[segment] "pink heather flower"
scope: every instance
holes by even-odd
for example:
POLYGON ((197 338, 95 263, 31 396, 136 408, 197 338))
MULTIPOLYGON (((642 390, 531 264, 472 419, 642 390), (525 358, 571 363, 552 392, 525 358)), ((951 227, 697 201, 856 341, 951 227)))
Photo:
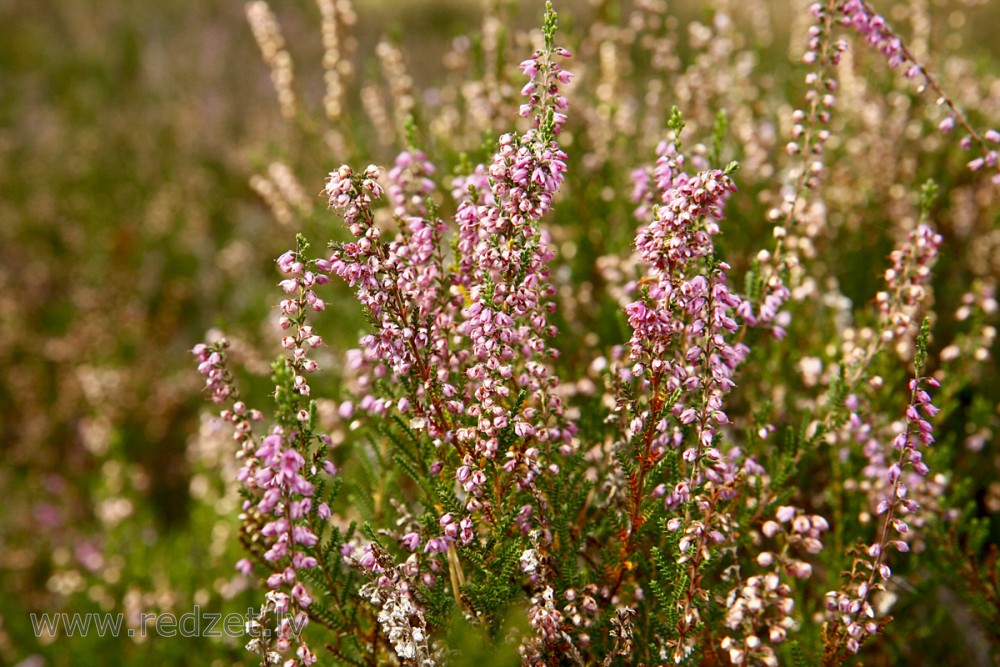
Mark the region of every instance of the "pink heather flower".
POLYGON ((378 567, 376 558, 374 554, 371 550, 366 550, 358 560, 359 565, 368 570, 375 571, 378 567))
POLYGON ((278 561, 284 558, 288 555, 288 545, 286 541, 278 541, 273 544, 270 549, 265 552, 264 557, 267 560, 273 562, 278 561))
POLYGON ((206 378, 204 387, 211 395, 211 400, 217 404, 224 403, 234 395, 235 391, 225 368, 225 360, 224 351, 229 345, 226 339, 222 339, 212 346, 201 344, 196 345, 191 351, 198 359, 198 371, 206 378))
POLYGON ((300 607, 308 607, 312 601, 312 597, 301 583, 297 583, 291 590, 292 598, 298 603, 300 607))
MULTIPOLYGON (((893 33, 883 18, 876 14, 871 13, 867 5, 861 0, 848 0, 840 5, 840 10, 843 15, 843 23, 853 28, 885 56, 890 67, 895 68, 906 62, 906 57, 903 52, 901 42, 893 33)), ((913 76, 920 70, 909 74, 913 76)))
POLYGON ((317 536, 307 527, 299 525, 293 528, 293 538, 296 543, 306 546, 315 546, 318 542, 317 536))
MULTIPOLYGON (((641 205, 636 214, 643 216, 650 212, 649 223, 639 229, 634 243, 640 259, 648 268, 647 284, 640 298, 624 308, 633 333, 630 343, 631 359, 636 362, 630 376, 660 386, 669 392, 680 389, 691 397, 682 397, 673 411, 681 425, 695 425, 695 440, 681 456, 695 471, 704 465, 705 479, 721 485, 736 474, 732 464, 721 456, 709 457, 718 426, 730 421, 722 408, 722 397, 734 387, 733 374, 750 350, 743 344, 730 344, 726 339, 740 327, 733 316, 740 311, 743 301, 729 291, 726 281, 727 263, 714 261, 713 236, 718 233, 724 202, 736 186, 721 170, 706 170, 689 177, 682 169, 683 159, 671 144, 659 147, 660 157, 651 177, 643 175, 636 186, 641 205), (674 341, 683 339, 687 345, 681 349, 674 341)), ((654 452, 670 445, 670 434, 661 428, 650 446, 654 452)), ((670 509, 685 501, 690 488, 668 494, 665 503, 670 509)), ((631 429, 636 433, 652 426, 641 421, 631 429)))
POLYGON ((424 549, 424 553, 445 553, 448 549, 448 542, 446 539, 439 537, 429 539, 424 549))
POLYGON ((931 269, 936 260, 943 238, 928 225, 921 224, 889 255, 893 266, 886 272, 887 290, 876 297, 882 320, 890 328, 892 336, 898 338, 912 333, 916 326, 911 315, 919 303, 919 295, 924 293, 923 287, 930 281, 931 269))
POLYGON ((276 261, 279 268, 283 273, 293 273, 292 268, 295 263, 295 252, 290 250, 282 254, 276 261))
POLYGON ((410 532, 403 536, 400 541, 405 548, 412 552, 418 548, 421 540, 419 534, 415 532, 410 532))
POLYGON ((779 522, 786 523, 792 520, 796 515, 796 508, 791 506, 780 506, 777 511, 776 516, 779 522))

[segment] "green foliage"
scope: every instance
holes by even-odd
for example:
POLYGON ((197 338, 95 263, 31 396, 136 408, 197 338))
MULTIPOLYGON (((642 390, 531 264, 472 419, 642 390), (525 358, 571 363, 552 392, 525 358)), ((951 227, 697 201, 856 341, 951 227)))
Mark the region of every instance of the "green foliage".
POLYGON ((715 121, 712 133, 712 148, 711 159, 712 163, 717 165, 721 164, 721 154, 726 141, 726 137, 729 121, 727 112, 721 108, 716 114, 715 121))

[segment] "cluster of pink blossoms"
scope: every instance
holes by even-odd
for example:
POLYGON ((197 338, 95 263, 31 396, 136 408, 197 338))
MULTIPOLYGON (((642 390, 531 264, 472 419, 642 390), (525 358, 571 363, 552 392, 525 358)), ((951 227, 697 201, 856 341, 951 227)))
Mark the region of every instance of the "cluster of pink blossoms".
MULTIPOLYGON (((285 252, 275 262, 285 278, 278 284, 288 296, 280 302, 278 326, 285 333, 280 344, 290 355, 284 360, 289 382, 278 386, 275 391, 286 396, 287 419, 258 440, 252 429, 264 416, 241 401, 226 367, 225 351, 229 344, 223 339, 211 345, 198 345, 192 350, 216 403, 233 400, 232 409, 222 410, 220 417, 234 426, 234 437, 240 446, 236 457, 242 462, 236 478, 247 492, 242 508, 250 539, 257 547, 254 555, 272 571, 266 581, 269 591, 258 620, 252 621, 259 628, 263 622, 275 624, 266 641, 262 636, 251 641, 247 648, 261 656, 265 664, 273 664, 295 644, 296 657, 283 661, 287 667, 315 664, 316 658, 300 633, 308 622, 308 610, 314 599, 299 574, 319 566, 315 553, 323 523, 333 515, 326 502, 313 503, 318 476, 336 474, 336 467, 321 454, 331 441, 326 435, 313 433, 310 424, 312 417, 306 401, 312 393, 307 377, 320 367, 309 353, 323 343, 307 320, 308 313, 326 309, 314 289, 329 282, 330 263, 325 260, 309 260, 304 257, 304 242, 300 240, 298 249, 285 252)), ((247 558, 238 561, 236 568, 245 575, 251 575, 254 564, 247 558)))
POLYGON ((880 51, 892 69, 905 65, 904 76, 909 79, 921 78, 922 82, 921 90, 927 86, 939 95, 937 104, 946 108, 949 114, 938 124, 938 129, 945 134, 950 133, 959 122, 968 133, 961 140, 962 149, 970 149, 975 142, 983 154, 969 161, 967 165, 971 171, 979 171, 985 167, 996 172, 992 177, 992 183, 1000 186, 1000 152, 989 144, 1000 144, 1000 132, 991 128, 980 134, 973 131, 964 115, 944 93, 927 70, 918 63, 902 41, 883 18, 864 0, 845 0, 840 6, 843 24, 851 27, 866 39, 868 44, 880 51))
POLYGON ((883 342, 915 334, 914 316, 918 307, 924 300, 932 269, 942 243, 942 237, 928 225, 922 224, 909 234, 907 240, 889 254, 893 266, 885 271, 887 289, 876 294, 876 300, 883 323, 883 342))
POLYGON ((378 610, 376 619, 384 635, 400 659, 420 667, 432 667, 436 664, 429 645, 430 637, 424 612, 412 594, 420 569, 416 555, 411 555, 402 565, 394 565, 388 554, 369 545, 360 560, 360 565, 370 571, 373 580, 361 587, 358 593, 378 610))
MULTIPOLYGON (((434 232, 422 227, 408 237, 384 243, 380 229, 375 223, 371 204, 385 194, 378 180, 382 171, 370 164, 362 177, 356 177, 350 167, 345 165, 330 174, 326 189, 331 206, 340 210, 351 233, 358 240, 342 245, 330 258, 331 271, 356 289, 358 299, 379 326, 377 331, 364 337, 361 342, 366 360, 384 363, 397 375, 407 375, 415 362, 419 348, 428 346, 430 338, 426 329, 412 324, 426 319, 427 314, 407 311, 399 305, 425 294, 412 271, 406 272, 409 255, 424 256, 420 248, 434 232)), ((431 288, 433 280, 423 282, 426 288, 431 288)))
POLYGON ((280 665, 287 667, 309 666, 317 663, 318 657, 302 639, 301 634, 310 621, 306 612, 300 610, 295 613, 287 594, 269 590, 258 615, 247 622, 246 631, 252 638, 246 645, 246 650, 261 657, 261 665, 280 665), (295 658, 284 658, 295 643, 295 658))
MULTIPOLYGON (((725 272, 730 266, 714 259, 713 235, 718 234, 725 198, 736 189, 731 178, 720 170, 707 170, 690 177, 672 169, 661 169, 656 181, 670 185, 662 191, 661 204, 653 209, 653 220, 639 230, 635 245, 642 261, 650 268, 644 297, 626 306, 627 319, 634 332, 630 343, 634 376, 646 375, 655 386, 671 393, 680 389, 688 398, 681 398, 673 409, 681 424, 697 423, 697 443, 684 451, 684 459, 693 464, 705 455, 708 462, 704 473, 718 483, 729 474, 726 461, 712 447, 717 425, 729 423, 722 406, 722 397, 735 386, 731 377, 749 351, 745 345, 727 340, 739 328, 734 316, 744 301, 728 290, 725 272)), ((653 446, 661 450, 672 438, 665 420, 657 427, 660 433, 653 446)), ((685 501, 690 485, 676 489, 666 498, 670 507, 685 501)))
MULTIPOLYGON (((538 52, 521 66, 532 79, 523 91, 530 100, 521 110, 536 111, 535 127, 523 135, 503 134, 490 167, 459 181, 457 273, 448 275, 439 250, 443 222, 427 220, 423 199, 434 190, 427 177, 434 171, 421 154, 403 153, 389 176, 389 196, 404 231, 391 243, 384 243, 370 207, 382 194, 374 168, 357 180, 346 166, 331 174, 327 188, 331 206, 342 210, 351 232, 361 240, 344 245, 331 259, 333 271, 358 287, 358 297, 376 320, 381 320, 379 331, 362 339, 363 353, 357 369, 385 364, 396 377, 418 374, 421 384, 400 408, 415 415, 410 425, 456 446, 460 453, 473 455, 459 468, 458 478, 471 494, 481 482, 476 459, 497 456, 499 432, 511 424, 520 438, 569 443, 573 427, 549 426, 549 418, 562 415, 561 399, 552 392, 557 383, 544 363, 555 354, 544 339, 556 332, 547 322, 553 292, 547 267, 553 255, 537 221, 550 209, 566 168, 565 155, 553 138, 565 119, 566 98, 558 94, 558 84, 569 81, 570 75, 551 59, 555 55, 568 56, 564 49, 538 52), (519 414, 510 416, 508 403, 523 389, 534 398, 519 414), (451 350, 451 339, 457 335, 470 342, 470 348, 451 350), (473 418, 469 426, 453 424, 462 415, 473 418)), ((374 397, 366 405, 385 408, 374 397)))
MULTIPOLYGON (((558 380, 547 364, 557 355, 547 340, 557 332, 548 319, 554 308, 549 266, 553 256, 548 235, 539 228, 539 221, 550 209, 566 173, 566 156, 555 139, 566 120, 567 101, 559 89, 572 78, 555 60, 570 53, 548 43, 520 66, 530 80, 522 92, 528 98, 519 113, 534 120, 527 132, 502 134, 490 163, 455 181, 455 256, 447 260, 442 250, 447 224, 433 216, 438 207, 427 205, 434 192, 433 167, 419 151, 402 152, 387 175, 371 166, 359 177, 346 165, 331 173, 325 190, 332 208, 340 211, 355 240, 335 247, 328 269, 352 285, 376 329, 361 339, 360 349, 348 355, 359 393, 357 407, 372 415, 405 414, 410 429, 430 435, 439 457, 426 470, 432 476, 453 474, 468 514, 459 518, 447 512, 439 516, 440 533, 405 528, 397 537, 421 572, 441 566, 437 558, 476 539, 477 522, 492 512, 487 470, 497 470, 528 495, 515 524, 526 535, 549 509, 536 489, 538 477, 560 471, 554 457, 573 453, 576 427, 563 416, 562 398, 557 394, 558 380), (385 196, 400 230, 390 240, 373 207, 385 196), (401 383, 404 395, 387 399, 377 380, 391 377, 401 383), (502 468, 487 467, 487 462, 503 457, 502 468)), ((380 565, 369 547, 355 561, 372 572, 380 565)), ((351 415, 355 405, 344 404, 340 412, 351 415)))
POLYGON ((833 39, 834 18, 825 4, 815 3, 808 8, 814 20, 808 31, 807 49, 802 59, 809 69, 805 76, 805 107, 793 110, 791 136, 785 147, 787 154, 800 158, 798 162, 788 173, 788 181, 781 196, 780 205, 768 212, 769 218, 778 222, 773 231, 775 242, 774 251, 762 250, 757 256, 762 284, 760 294, 742 304, 739 312, 748 326, 770 329, 776 339, 784 338, 789 315, 781 309, 791 296, 791 291, 785 281, 785 274, 798 267, 801 255, 809 256, 812 251, 811 237, 816 231, 803 223, 802 211, 808 192, 818 188, 825 168, 823 157, 831 133, 828 128, 835 103, 838 83, 832 74, 847 47, 846 41, 833 39))
MULTIPOLYGON (((289 333, 281 338, 281 347, 292 354, 287 364, 293 372, 293 385, 296 392, 304 397, 310 396, 310 389, 306 375, 315 372, 319 367, 318 363, 309 356, 309 351, 317 348, 323 343, 322 339, 305 320, 308 310, 319 312, 325 310, 325 302, 316 295, 314 288, 329 283, 329 277, 324 273, 330 270, 330 264, 323 259, 308 261, 299 252, 289 250, 277 259, 278 269, 287 277, 278 284, 289 297, 279 304, 281 314, 278 323, 281 330, 289 333)), ((303 421, 308 417, 304 411, 299 414, 299 420, 303 421)))
POLYGON ((460 273, 456 284, 466 298, 460 314, 459 333, 471 342, 471 364, 465 371, 471 389, 467 413, 477 419, 476 427, 459 430, 458 439, 472 444, 476 455, 489 459, 497 456, 499 431, 514 422, 518 437, 569 444, 574 431, 571 425, 546 427, 550 416, 558 420, 562 413, 561 399, 552 392, 559 383, 544 363, 556 355, 545 339, 556 334, 547 317, 554 308, 548 265, 553 256, 547 235, 539 229, 538 222, 549 210, 566 173, 566 156, 554 139, 565 119, 566 99, 559 92, 559 85, 568 83, 571 75, 553 60, 553 56, 568 57, 568 51, 557 49, 536 52, 521 68, 531 79, 522 91, 530 100, 520 108, 522 117, 534 114, 534 127, 523 135, 506 134, 500 137, 498 149, 488 169, 459 184, 467 188, 456 213, 460 273), (531 411, 509 416, 504 404, 510 400, 512 387, 537 398, 531 411))
MULTIPOLYGON (((757 479, 765 472, 758 463, 734 448, 724 454, 718 447, 718 429, 730 423, 722 401, 735 385, 733 377, 750 350, 735 338, 741 326, 737 319, 751 316, 747 303, 729 290, 726 273, 730 267, 716 258, 713 237, 719 233, 725 202, 736 186, 726 172, 708 168, 689 176, 683 169, 684 159, 674 144, 661 144, 655 169, 635 172, 637 215, 648 221, 636 234, 635 248, 647 274, 639 283, 639 299, 624 307, 633 333, 629 347, 632 367, 618 369, 622 379, 636 379, 652 397, 647 404, 629 403, 629 436, 640 445, 640 471, 628 481, 633 488, 641 489, 650 464, 660 459, 668 447, 680 449, 685 471, 671 489, 660 483, 653 492, 673 515, 665 523, 667 531, 678 533, 675 559, 695 582, 702 565, 730 543, 734 528, 727 502, 735 498, 742 480, 757 479), (661 411, 668 407, 673 418, 661 411)), ((679 662, 694 648, 696 626, 701 622, 702 590, 693 584, 679 600, 676 638, 666 641, 666 652, 679 662)), ((738 647, 730 636, 724 646, 737 661, 749 655, 766 663, 774 654, 753 632, 758 622, 748 620, 743 629, 749 633, 738 647)), ((758 580, 776 605, 789 586, 768 588, 778 573, 758 580)), ((730 601, 734 619, 743 604, 756 611, 761 601, 737 596, 730 601)), ((640 515, 638 500, 632 500, 633 524, 625 537, 633 535, 640 515)), ((756 584, 745 586, 748 597, 756 584)), ((789 601, 779 603, 790 612, 789 601)), ((776 631, 774 642, 784 637, 776 631)))
POLYGON ((883 518, 878 539, 870 544, 855 560, 850 579, 843 589, 826 593, 828 618, 841 645, 847 653, 857 653, 865 640, 880 631, 875 610, 870 601, 872 593, 883 588, 881 581, 888 580, 893 574, 886 560, 889 546, 902 553, 910 551, 911 521, 903 517, 919 518, 920 503, 911 491, 920 487, 919 481, 927 475, 929 470, 923 459, 920 447, 934 443, 933 426, 928 419, 937 414, 938 408, 932 404, 929 394, 921 387, 925 384, 935 388, 941 386, 936 380, 919 376, 910 380, 911 401, 906 411, 904 431, 893 439, 892 446, 897 453, 894 461, 883 470, 883 496, 878 502, 874 512, 883 518))
MULTIPOLYGON (((217 404, 225 403, 233 394, 232 380, 228 376, 223 363, 224 359, 223 351, 202 343, 195 346, 192 350, 198 361, 198 370, 205 379, 204 389, 210 393, 212 401, 217 404)), ((221 341, 223 349, 228 346, 227 342, 221 341)))
MULTIPOLYGON (((870 6, 862 0, 847 0, 840 5, 844 25, 850 26, 866 39, 867 43, 876 48, 885 56, 890 67, 895 68, 907 63, 908 59, 904 51, 902 43, 888 25, 884 18, 871 10, 870 6)), ((911 63, 904 73, 907 78, 914 78, 919 75, 920 71, 919 67, 911 63)))

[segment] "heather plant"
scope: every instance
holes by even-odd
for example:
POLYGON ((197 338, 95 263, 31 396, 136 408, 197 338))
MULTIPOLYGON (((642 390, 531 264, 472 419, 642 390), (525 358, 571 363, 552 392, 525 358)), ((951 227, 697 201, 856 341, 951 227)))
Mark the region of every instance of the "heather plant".
MULTIPOLYGON (((274 632, 246 646, 264 664, 464 664, 488 655, 495 664, 825 664, 922 659, 917 651, 933 633, 954 627, 978 661, 997 647, 996 534, 977 503, 992 487, 996 393, 985 380, 995 336, 994 259, 968 242, 992 246, 997 215, 997 131, 976 126, 996 116, 996 99, 966 107, 924 59, 928 13, 916 10, 911 47, 869 3, 834 1, 799 8, 795 84, 760 83, 755 51, 771 43, 764 4, 751 3, 749 36, 733 28, 740 9, 721 1, 684 31, 661 3, 598 3, 594 19, 568 51, 549 3, 541 33, 507 30, 502 3, 487 13, 478 45, 459 39, 445 59, 456 79, 420 98, 399 47, 384 41, 376 49, 385 83, 360 82, 359 98, 376 133, 347 131, 351 62, 341 54, 353 14, 347 2, 322 3, 326 131, 308 124, 277 22, 262 1, 247 6, 285 116, 323 140, 335 159, 404 143, 388 168, 341 165, 330 171, 322 196, 331 213, 300 205, 302 224, 335 239, 317 252, 303 234, 276 262, 284 294, 272 321, 284 354, 273 364, 274 410, 248 403, 236 381, 225 337, 193 348, 209 394, 234 433, 246 557, 236 567, 265 588, 258 621, 274 632), (338 283, 351 290, 367 322, 354 349, 328 353, 329 309, 338 283), (335 372, 339 382, 320 390, 321 366, 335 372), (513 69, 518 48, 533 55, 513 69), (945 612, 928 599, 949 599, 945 612)), ((274 172, 260 190, 281 220, 295 219, 290 171, 274 172)), ((936 646, 932 664, 961 664, 961 649, 936 646)))
MULTIPOLYGON (((254 6, 247 28, 242 2, 39 1, 6 3, 0 25, 0 140, 7 168, 0 170, 0 436, 5 504, 0 526, 0 665, 255 663, 244 624, 237 636, 167 636, 169 614, 265 612, 264 626, 279 622, 259 563, 248 578, 231 567, 240 557, 240 497, 230 424, 204 414, 188 349, 208 331, 225 329, 230 370, 244 403, 268 415, 250 428, 257 441, 270 433, 271 356, 282 332, 273 264, 300 231, 314 244, 309 257, 328 259, 325 240, 356 241, 320 196, 322 176, 339 165, 383 165, 373 215, 388 241, 399 232, 392 215, 395 182, 408 194, 425 188, 390 175, 400 151, 423 154, 427 208, 448 225, 440 234, 448 277, 456 226, 452 179, 490 166, 501 135, 531 127, 517 116, 526 78, 516 65, 540 46, 540 3, 425 1, 399 3, 293 0, 254 6), (31 614, 117 615, 120 632, 39 632, 31 614)), ((874 558, 849 549, 863 533, 866 548, 881 540, 873 517, 897 454, 879 452, 905 430, 916 326, 931 316, 926 375, 934 378, 934 444, 919 452, 930 471, 924 480, 904 479, 908 496, 949 521, 907 518, 911 551, 881 555, 893 577, 866 598, 884 625, 848 660, 877 664, 988 664, 998 591, 995 555, 1000 489, 996 474, 995 277, 999 271, 990 128, 998 117, 996 2, 885 2, 851 8, 889 48, 909 59, 895 66, 841 13, 814 16, 805 4, 759 2, 565 2, 556 41, 570 50, 567 119, 557 138, 567 170, 540 227, 547 232, 554 338, 544 340, 559 356, 545 361, 578 447, 621 438, 618 428, 601 424, 617 394, 605 384, 611 365, 631 367, 627 305, 638 301, 676 316, 670 301, 642 295, 663 282, 641 258, 633 242, 663 194, 652 185, 661 152, 675 151, 690 175, 739 163, 712 246, 730 292, 746 302, 725 341, 749 348, 724 399, 718 446, 792 457, 794 465, 760 464, 806 515, 826 518, 822 552, 809 555, 790 523, 752 547, 812 564, 813 578, 797 586, 786 641, 772 645, 783 665, 795 640, 808 660, 823 656, 823 620, 842 633, 851 623, 825 610, 827 592, 860 598, 850 576, 858 555, 858 585, 874 558), (895 260, 927 254, 906 240, 921 221, 938 253, 930 274, 913 278, 895 260), (678 138, 668 123, 675 105, 686 125, 678 138), (846 358, 849 390, 840 409, 840 370, 846 358), (931 177, 939 194, 921 207, 921 191, 931 177), (884 317, 895 318, 899 334, 882 341, 884 317)), ((393 393, 351 370, 345 352, 371 331, 351 286, 333 275, 315 290, 326 306, 307 321, 324 342, 307 353, 322 369, 306 376, 343 490, 334 508, 345 531, 355 517, 382 531, 397 494, 395 477, 374 485, 351 456, 383 442, 361 400, 393 393)), ((431 640, 447 646, 451 662, 517 663, 533 590, 523 583, 491 639, 457 602, 426 622, 431 640)), ((708 574, 703 579, 715 610, 745 633, 780 620, 773 605, 755 617, 756 600, 708 574)), ((588 507, 629 518, 631 496, 597 465, 584 484, 602 483, 588 507)), ((606 614, 594 636, 612 648, 621 624, 642 628, 648 613, 611 618, 608 604, 596 596, 606 614)), ((599 564, 620 542, 614 530, 596 524, 582 551, 599 564)), ((640 557, 621 570, 624 605, 652 568, 640 557)), ((313 621, 305 635, 320 660, 334 662, 323 625, 313 621)), ((720 276, 706 258, 684 264, 685 278, 720 276)), ((725 662, 724 629, 698 644, 718 648, 702 662, 725 662)), ((654 524, 645 522, 635 539, 644 559, 654 524)), ((677 404, 701 409, 689 391, 677 404)), ((653 232, 678 229, 662 218, 653 232)), ((327 589, 305 583, 314 600, 327 589)), ((383 637, 381 658, 394 655, 383 637)))

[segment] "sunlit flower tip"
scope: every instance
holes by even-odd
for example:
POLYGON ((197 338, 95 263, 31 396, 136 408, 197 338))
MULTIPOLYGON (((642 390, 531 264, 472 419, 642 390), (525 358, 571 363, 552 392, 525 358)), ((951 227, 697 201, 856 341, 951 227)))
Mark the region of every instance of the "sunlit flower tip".
POLYGON ((779 506, 776 515, 777 520, 782 523, 786 523, 794 518, 796 513, 796 508, 793 506, 779 506))
POLYGON ((253 567, 252 563, 248 559, 244 558, 238 561, 235 565, 235 569, 243 575, 248 576, 252 573, 253 567))
POLYGON ((1000 132, 993 129, 989 129, 983 135, 985 140, 992 143, 1000 143, 1000 132))

